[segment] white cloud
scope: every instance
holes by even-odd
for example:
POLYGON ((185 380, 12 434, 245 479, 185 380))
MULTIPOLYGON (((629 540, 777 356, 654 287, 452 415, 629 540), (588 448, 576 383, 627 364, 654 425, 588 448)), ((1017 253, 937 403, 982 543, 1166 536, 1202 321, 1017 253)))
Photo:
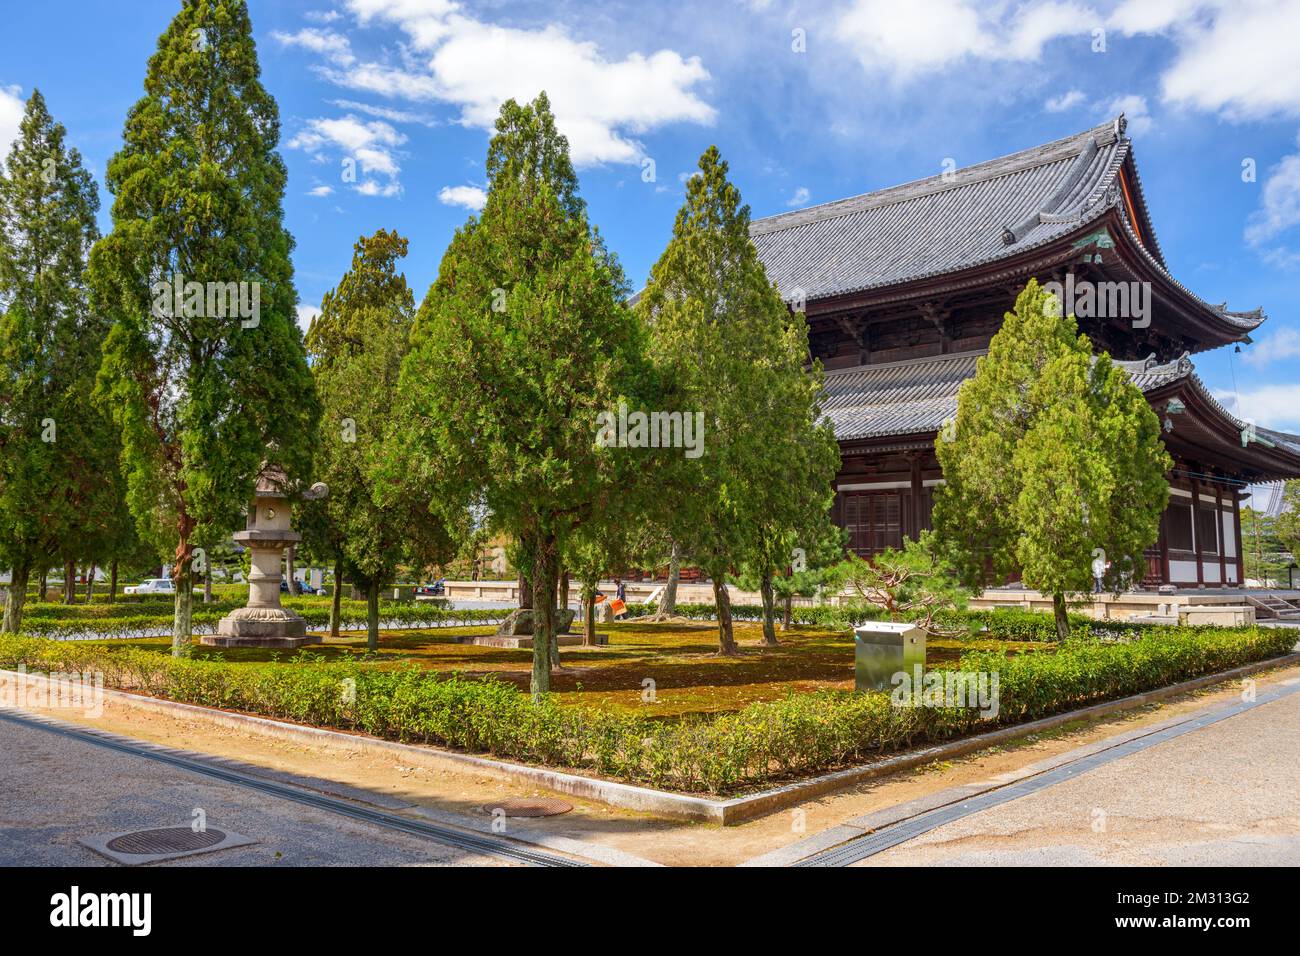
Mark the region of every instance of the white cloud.
POLYGON ((1293 432, 1300 429, 1300 384, 1276 384, 1263 386, 1240 393, 1240 405, 1238 406, 1236 393, 1226 390, 1216 391, 1216 398, 1227 408, 1234 411, 1238 417, 1262 427, 1293 432))
POLYGON ((327 24, 335 22, 340 19, 342 15, 336 10, 328 10, 326 11, 308 11, 304 15, 308 21, 327 24))
POLYGON ((469 16, 459 4, 438 0, 347 0, 347 6, 361 24, 382 23, 398 26, 409 40, 402 66, 375 62, 318 67, 321 75, 338 85, 388 96, 447 103, 459 108, 459 121, 467 126, 490 131, 505 99, 530 100, 544 89, 550 98, 559 129, 568 137, 576 164, 638 163, 645 152, 637 136, 673 122, 711 124, 717 113, 696 91, 711 78, 698 57, 687 57, 666 48, 650 54, 633 52, 618 60, 606 58, 596 44, 575 38, 555 23, 536 30, 498 26, 469 16))
POLYGON ((1146 98, 1136 94, 1126 94, 1114 97, 1102 105, 1100 111, 1107 116, 1113 116, 1123 113, 1127 121, 1129 135, 1140 137, 1151 131, 1156 123, 1150 115, 1146 98))
POLYGON ((899 81, 942 69, 966 59, 1037 61, 1045 44, 1060 37, 1090 34, 1102 20, 1089 6, 1056 0, 1012 6, 1005 4, 978 4, 965 0, 912 0, 904 4, 891 0, 855 0, 839 18, 835 30, 839 39, 852 48, 868 71, 883 71, 899 81))
POLYGON ((1245 240, 1253 246, 1260 247, 1300 224, 1300 152, 1284 156, 1279 164, 1271 169, 1262 187, 1259 207, 1249 218, 1245 232, 1245 240))
POLYGON ((298 324, 305 334, 308 329, 312 320, 320 315, 322 311, 317 307, 304 303, 300 303, 296 306, 297 320, 298 324))
POLYGON ((439 201, 446 205, 453 206, 459 206, 475 212, 480 211, 485 205, 487 196, 484 190, 475 186, 462 185, 453 187, 443 186, 438 195, 439 201))
POLYGON ((12 86, 7 88, 0 86, 0 161, 7 158, 11 145, 18 138, 20 123, 25 110, 25 103, 21 96, 21 87, 12 86))
POLYGON ((1300 358, 1300 331, 1290 327, 1282 327, 1253 344, 1244 354, 1244 360, 1248 365, 1263 366, 1278 361, 1300 358))
POLYGON ((346 110, 362 113, 395 123, 412 123, 430 126, 437 125, 435 120, 427 114, 374 105, 346 99, 330 100, 330 104, 346 110))
MULTIPOLYGON (((341 154, 345 164, 351 161, 350 167, 354 172, 357 167, 364 178, 353 184, 353 189, 362 195, 390 197, 401 194, 400 167, 396 157, 396 148, 406 143, 407 137, 389 124, 380 120, 364 121, 352 115, 335 118, 318 118, 309 120, 304 129, 287 141, 286 148, 303 150, 315 159, 325 163, 341 154)), ((329 195, 313 190, 312 195, 329 195)))
POLYGON ((1086 99, 1086 95, 1081 90, 1073 89, 1067 92, 1048 99, 1044 105, 1046 110, 1053 113, 1065 112, 1083 103, 1086 99))
POLYGON ((808 187, 801 186, 796 189, 794 193, 786 203, 789 208, 800 207, 808 204, 811 198, 811 193, 808 187))
POLYGON ((354 64, 356 59, 350 48, 350 43, 347 37, 330 30, 324 30, 316 28, 304 28, 291 35, 281 31, 273 31, 272 37, 282 45, 288 47, 299 47, 323 55, 333 62, 345 67, 354 64))
MULTIPOLYGON (((1300 0, 1127 0, 1094 6, 1084 0, 1035 0, 981 3, 971 0, 852 0, 833 23, 833 34, 856 54, 866 70, 900 81, 978 61, 1038 61, 1048 43, 1068 36, 1089 43, 1099 27, 1121 37, 1160 36, 1173 46, 1172 59, 1159 78, 1162 101, 1240 120, 1300 115, 1300 71, 1295 65, 1296 37, 1300 36, 1300 0)), ((1059 111, 1078 104, 1072 93, 1049 102, 1062 104, 1059 111)), ((1107 56, 1122 56, 1111 37, 1107 56)))
POLYGON ((1254 0, 1248 3, 1191 2, 1171 3, 1166 0, 1165 6, 1179 8, 1180 18, 1169 17, 1152 30, 1172 30, 1180 52, 1161 80, 1164 100, 1218 114, 1234 120, 1258 119, 1277 115, 1300 116, 1300 72, 1295 65, 1295 42, 1300 33, 1300 3, 1295 0, 1254 0))
POLYGON ((333 187, 326 185, 318 185, 309 190, 308 195, 315 197, 325 197, 331 195, 334 191, 333 187))

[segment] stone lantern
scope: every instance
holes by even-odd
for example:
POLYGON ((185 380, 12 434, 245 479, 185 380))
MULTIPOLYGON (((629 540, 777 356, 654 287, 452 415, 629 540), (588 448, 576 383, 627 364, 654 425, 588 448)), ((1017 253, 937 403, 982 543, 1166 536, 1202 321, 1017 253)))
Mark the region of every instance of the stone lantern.
MULTIPOLYGON (((249 577, 249 598, 247 606, 234 611, 219 622, 216 634, 200 637, 201 644, 224 647, 296 648, 306 644, 320 643, 320 637, 306 635, 306 620, 291 610, 282 607, 280 597, 281 565, 284 549, 299 542, 302 536, 290 528, 291 507, 286 479, 282 472, 267 469, 259 476, 248 515, 246 529, 232 535, 251 552, 251 569, 249 577)), ((327 485, 318 482, 300 496, 306 500, 323 499, 328 493, 327 485)))

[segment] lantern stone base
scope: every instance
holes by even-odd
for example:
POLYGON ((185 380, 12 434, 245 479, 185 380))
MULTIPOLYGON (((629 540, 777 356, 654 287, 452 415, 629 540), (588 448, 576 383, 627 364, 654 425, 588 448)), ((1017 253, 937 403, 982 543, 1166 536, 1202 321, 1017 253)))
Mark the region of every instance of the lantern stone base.
POLYGON ((234 611, 219 622, 216 634, 202 636, 199 640, 202 645, 224 647, 260 647, 276 649, 293 649, 304 645, 321 643, 320 636, 306 634, 307 622, 300 616, 289 610, 281 608, 263 608, 245 607, 234 611))

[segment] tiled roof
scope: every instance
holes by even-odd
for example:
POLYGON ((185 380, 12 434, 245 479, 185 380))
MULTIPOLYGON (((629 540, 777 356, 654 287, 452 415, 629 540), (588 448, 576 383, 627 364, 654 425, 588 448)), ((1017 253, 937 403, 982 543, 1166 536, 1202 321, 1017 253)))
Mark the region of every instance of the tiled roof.
MULTIPOLYGON (((832 423, 838 441, 935 433, 956 413, 958 391, 962 382, 974 375, 982 351, 826 372, 822 409, 832 423)), ((1156 365, 1153 360, 1114 363, 1127 371, 1144 394, 1188 378, 1192 387, 1223 416, 1241 429, 1245 424, 1225 409, 1197 376, 1192 362, 1185 356, 1172 362, 1156 365)), ((1300 456, 1300 437, 1259 427, 1257 434, 1300 456)))
POLYGON ((902 284, 993 263, 1078 232, 1116 208, 1132 242, 1154 271, 1233 330, 1248 332, 1265 320, 1261 311, 1235 312, 1199 299, 1169 274, 1146 213, 1135 165, 1130 163, 1141 241, 1129 220, 1118 176, 1132 150, 1122 116, 1064 139, 918 181, 753 221, 750 232, 768 276, 789 300, 801 294, 808 301, 902 284))
POLYGON ((823 410, 832 422, 837 439, 841 441, 895 435, 906 435, 938 431, 946 420, 956 414, 957 390, 962 382, 974 375, 979 352, 833 371, 825 374, 823 410))
POLYGON ((1117 119, 1074 136, 924 180, 754 221, 750 232, 770 277, 784 293, 799 287, 809 300, 912 281, 1006 258, 1080 229, 1081 225, 1101 217, 1118 198, 1110 188, 1128 151, 1130 141, 1121 135, 1122 121, 1117 119))

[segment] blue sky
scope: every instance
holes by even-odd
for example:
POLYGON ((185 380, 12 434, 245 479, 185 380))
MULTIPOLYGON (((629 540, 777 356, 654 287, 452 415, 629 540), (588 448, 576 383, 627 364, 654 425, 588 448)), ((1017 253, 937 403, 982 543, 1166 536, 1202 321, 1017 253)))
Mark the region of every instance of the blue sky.
MULTIPOLYGON (((1159 239, 1175 276, 1204 298, 1240 309, 1263 306, 1270 319, 1240 356, 1225 348, 1197 359, 1203 376, 1228 407, 1264 425, 1300 432, 1300 70, 1293 47, 1300 34, 1300 0, 1199 0, 971 2, 956 0, 823 0, 817 3, 729 0, 693 3, 400 0, 249 0, 266 84, 279 101, 290 181, 285 204, 304 316, 346 269, 357 236, 393 227, 412 240, 405 271, 419 299, 433 278, 446 243, 482 190, 487 129, 501 99, 547 90, 572 146, 591 214, 638 287, 665 243, 689 173, 703 149, 717 143, 756 217, 935 174, 949 158, 964 166, 1081 130, 1124 110, 1159 239)), ((38 85, 98 180, 118 143, 125 112, 141 93, 146 61, 179 0, 46 0, 38 4, 7 3, 0 41, 0 143, 11 140, 23 98, 38 85)))

